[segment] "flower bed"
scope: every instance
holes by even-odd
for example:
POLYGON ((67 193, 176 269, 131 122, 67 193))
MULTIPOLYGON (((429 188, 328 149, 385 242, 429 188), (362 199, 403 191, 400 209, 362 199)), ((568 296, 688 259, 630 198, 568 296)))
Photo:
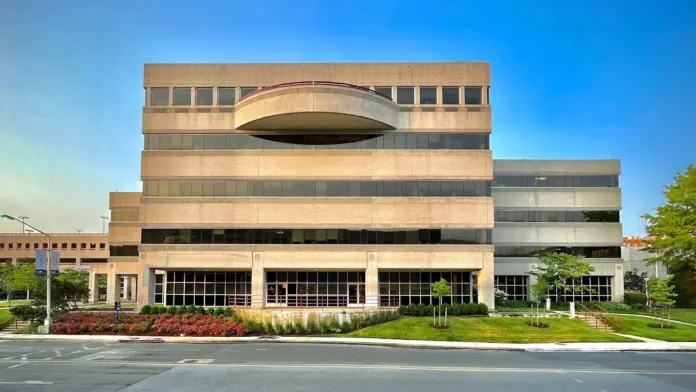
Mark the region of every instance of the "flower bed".
POLYGON ((241 322, 236 322, 232 317, 188 314, 184 315, 171 315, 167 314, 153 315, 148 315, 125 313, 120 313, 118 323, 114 312, 100 312, 98 313, 69 313, 58 316, 50 331, 55 334, 99 334, 122 335, 171 336, 187 336, 216 337, 245 336, 248 332, 247 327, 241 322))

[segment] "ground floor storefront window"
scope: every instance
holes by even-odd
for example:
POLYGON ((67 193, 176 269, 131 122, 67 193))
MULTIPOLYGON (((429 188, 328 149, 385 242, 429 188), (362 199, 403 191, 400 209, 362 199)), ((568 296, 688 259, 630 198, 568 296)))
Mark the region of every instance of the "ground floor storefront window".
POLYGON ((296 307, 333 306, 340 307, 361 304, 365 304, 365 271, 266 271, 266 294, 265 301, 267 306, 287 306, 296 307))
POLYGON ((415 272, 379 271, 379 280, 380 306, 395 306, 415 304, 437 305, 439 300, 431 295, 431 285, 443 278, 448 282, 452 290, 452 295, 442 298, 442 302, 447 304, 467 302, 472 302, 472 291, 471 272, 462 271, 452 272, 431 271, 427 272, 415 272))
POLYGON ((251 306, 251 271, 217 272, 191 271, 167 271, 166 278, 166 306, 190 305, 201 306, 251 306))
POLYGON ((495 275, 495 288, 504 292, 507 294, 507 300, 518 300, 525 301, 528 297, 528 276, 522 275, 495 275))
POLYGON ((612 301, 612 276, 585 276, 580 279, 568 279, 567 284, 574 286, 584 286, 589 290, 575 291, 570 289, 564 292, 554 291, 549 294, 552 301, 557 302, 608 302, 612 301))

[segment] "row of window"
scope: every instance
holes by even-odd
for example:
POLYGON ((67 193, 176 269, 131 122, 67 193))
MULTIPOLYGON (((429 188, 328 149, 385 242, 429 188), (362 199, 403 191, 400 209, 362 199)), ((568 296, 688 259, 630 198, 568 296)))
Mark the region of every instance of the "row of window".
POLYGON ((113 246, 109 246, 110 256, 115 257, 135 257, 139 256, 139 249, 137 245, 129 245, 115 246, 111 245, 113 246))
POLYGON ((354 229, 279 229, 142 229, 142 244, 407 244, 491 244, 491 229, 374 229, 366 230, 354 229))
POLYGON ((144 196, 149 197, 212 196, 217 197, 482 197, 491 196, 490 181, 481 180, 461 181, 325 181, 303 180, 170 180, 168 181, 144 181, 144 196))
MULTIPOLYGON (((85 264, 106 263, 108 259, 102 258, 80 258, 80 263, 85 264)), ((35 258, 19 258, 16 260, 18 264, 35 264, 35 258)), ((77 264, 77 258, 60 258, 60 265, 67 264, 77 264)), ((0 258, 0 264, 4 263, 8 263, 13 259, 9 258, 0 258)))
MULTIPOLYGON (((168 271, 166 277, 166 297, 160 290, 159 294, 155 286, 155 303, 163 302, 168 306, 192 305, 201 306, 251 306, 251 272, 247 271, 227 272, 177 271, 168 271)), ((160 287, 164 289, 165 283, 160 287)))
POLYGON ((379 271, 379 284, 380 306, 397 306, 413 304, 438 304, 440 299, 432 296, 431 285, 441 279, 446 279, 451 289, 451 294, 442 298, 442 303, 450 304, 455 303, 471 302, 473 294, 472 289, 471 272, 442 272, 438 271, 418 272, 385 272, 379 271))
MULTIPOLYGON (((171 101, 170 99, 170 87, 151 87, 150 92, 150 106, 166 106, 170 105, 183 106, 197 105, 202 106, 212 106, 214 102, 214 87, 175 87, 171 89, 171 101)), ((446 105, 460 105, 460 86, 448 86, 442 87, 441 102, 438 102, 437 86, 424 86, 419 88, 419 104, 424 105, 434 105, 440 103, 446 105)), ((237 92, 235 87, 217 87, 217 105, 235 105, 237 101, 237 92)), ((483 105, 482 86, 465 86, 464 91, 464 105, 483 105)), ((397 86, 396 91, 396 100, 397 104, 411 105, 415 104, 415 86, 397 86)), ((373 90, 390 99, 394 100, 394 88, 390 86, 375 86, 373 90)), ((239 87, 239 100, 258 90, 261 87, 239 87)))
POLYGON ((517 276, 495 275, 494 278, 494 285, 495 289, 503 291, 507 294, 506 300, 527 300, 528 296, 527 291, 528 290, 527 286, 528 276, 522 275, 517 276))
POLYGON ((546 254, 557 253, 562 253, 591 258, 621 258, 621 246, 589 247, 527 247, 505 246, 495 246, 493 254, 497 257, 538 257, 546 254))
POLYGON ((139 222, 139 212, 136 208, 135 210, 111 210, 111 222, 139 222))
POLYGON ((551 291, 549 296, 552 302, 607 302, 612 301, 612 280, 610 276, 585 276, 579 279, 568 279, 567 284, 572 287, 583 286, 585 290, 569 288, 565 290, 556 289, 551 291))
POLYGON ((618 175, 579 175, 575 176, 561 175, 540 175, 536 176, 524 175, 495 175, 492 185, 494 187, 619 187, 618 175))
POLYGON ((145 150, 312 150, 316 149, 327 150, 374 150, 389 149, 412 150, 431 149, 435 150, 446 149, 489 149, 489 135, 472 133, 462 134, 438 133, 417 133, 397 132, 385 134, 281 134, 265 135, 235 134, 199 134, 195 135, 185 134, 151 134, 145 135, 145 150))
MULTIPOLYGON (((9 250, 36 250, 41 249, 45 250, 49 248, 47 243, 6 243, 0 243, 0 250, 8 249, 9 250)), ((106 243, 79 243, 79 250, 106 250, 106 243)), ((78 243, 51 243, 51 250, 68 250, 68 245, 70 250, 78 250, 78 243)))
POLYGON ((620 222, 619 211, 506 211, 496 210, 494 218, 496 222, 620 222))

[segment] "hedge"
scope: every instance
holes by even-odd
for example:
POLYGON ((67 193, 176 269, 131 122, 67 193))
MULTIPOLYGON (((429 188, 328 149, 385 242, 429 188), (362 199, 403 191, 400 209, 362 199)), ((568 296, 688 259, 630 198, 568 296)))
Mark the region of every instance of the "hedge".
MULTIPOLYGON (((461 315, 488 315, 488 309, 485 304, 469 303, 456 303, 454 304, 446 304, 442 305, 442 311, 444 313, 446 308, 448 315, 458 316, 461 315)), ((432 316, 434 312, 438 312, 438 306, 419 304, 412 304, 410 305, 402 305, 399 309, 399 313, 403 315, 418 316, 432 316)))

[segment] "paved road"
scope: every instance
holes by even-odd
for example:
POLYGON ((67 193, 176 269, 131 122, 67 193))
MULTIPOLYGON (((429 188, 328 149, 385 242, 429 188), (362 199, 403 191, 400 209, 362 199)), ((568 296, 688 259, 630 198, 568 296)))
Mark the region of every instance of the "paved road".
POLYGON ((696 353, 555 353, 429 350, 355 346, 258 343, 250 344, 150 344, 128 343, 121 344, 0 341, 0 391, 61 391, 70 392, 93 391, 172 391, 277 391, 290 392, 337 391, 406 391, 524 391, 537 392, 541 390, 570 392, 657 391, 661 392, 696 391, 696 353))

